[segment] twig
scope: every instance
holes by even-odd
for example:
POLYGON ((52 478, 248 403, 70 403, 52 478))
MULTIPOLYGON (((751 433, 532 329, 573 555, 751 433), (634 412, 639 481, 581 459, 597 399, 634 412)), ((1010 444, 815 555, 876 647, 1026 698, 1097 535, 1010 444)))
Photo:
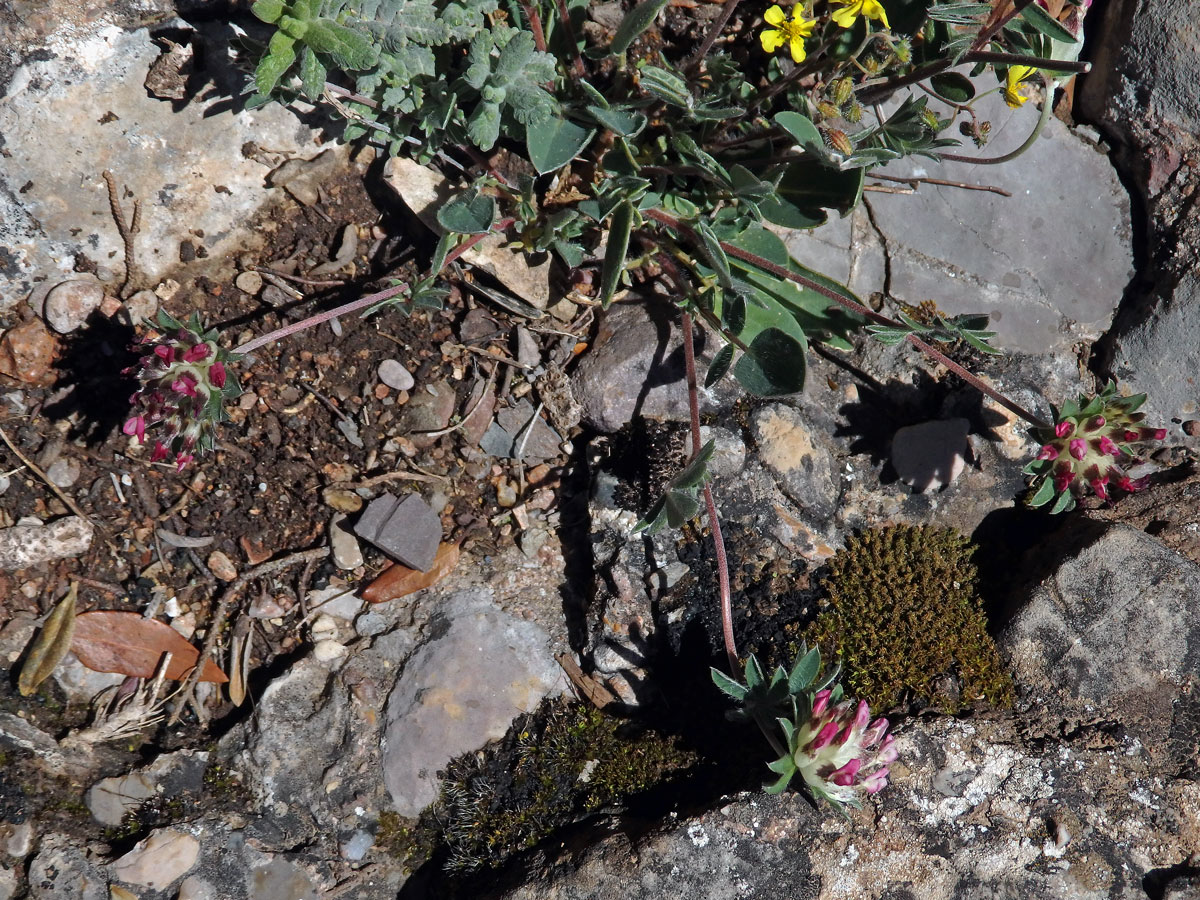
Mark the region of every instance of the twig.
POLYGON ((685 71, 690 71, 698 68, 729 21, 741 0, 725 0, 724 6, 710 27, 697 51, 684 67, 685 71))
POLYGON ((175 724, 189 701, 193 700, 194 688, 199 681, 206 663, 212 657, 223 622, 234 599, 246 585, 254 580, 297 564, 320 559, 330 554, 328 546, 293 553, 276 560, 267 561, 243 573, 230 583, 222 593, 214 611, 208 632, 194 668, 181 690, 184 696, 168 722, 169 727, 175 724))
POLYGON ((995 185, 976 185, 963 182, 942 179, 922 177, 906 177, 873 172, 869 177, 915 186, 919 184, 928 184, 958 188, 968 190, 992 192, 1007 197, 1011 197, 1012 193, 995 185))
POLYGON ((140 231, 141 200, 134 200, 131 224, 127 223, 120 202, 115 179, 111 171, 104 169, 102 176, 106 183, 111 214, 123 242, 125 267, 124 278, 119 291, 119 296, 123 300, 129 296, 131 283, 138 274, 135 252, 134 235, 140 231))
POLYGON ((334 487, 352 490, 362 488, 368 488, 394 480, 409 480, 427 483, 444 483, 449 480, 445 477, 422 472, 416 473, 404 471, 392 471, 358 481, 342 481, 330 483, 329 487, 334 487))
POLYGON ((81 510, 72 499, 50 480, 44 471, 24 455, 9 437, 2 427, 0 427, 0 437, 18 459, 27 467, 76 515, 98 528, 97 523, 81 510))
POLYGON ((314 280, 292 275, 274 270, 261 266, 252 266, 248 269, 262 274, 267 274, 292 281, 299 284, 316 287, 330 287, 341 286, 347 283, 343 280, 336 280, 328 281, 314 280))
POLYGON ((578 42, 575 31, 571 22, 565 0, 557 0, 557 6, 562 24, 572 51, 574 64, 573 73, 576 80, 586 77, 586 69, 581 55, 578 48, 578 42))
POLYGON ((917 192, 915 187, 893 187, 882 185, 867 184, 862 187, 865 192, 875 192, 887 194, 904 195, 912 195, 917 192))

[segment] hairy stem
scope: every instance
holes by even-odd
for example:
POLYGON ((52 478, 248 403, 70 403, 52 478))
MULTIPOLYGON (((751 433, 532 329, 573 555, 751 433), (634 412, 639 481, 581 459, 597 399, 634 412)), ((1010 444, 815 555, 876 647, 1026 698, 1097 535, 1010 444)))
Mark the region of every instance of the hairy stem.
POLYGON ((725 0, 722 10, 711 25, 700 46, 689 62, 684 67, 685 71, 691 71, 698 68, 706 57, 714 43, 724 29, 739 4, 741 0, 725 0))
POLYGON ((547 52, 547 47, 543 28, 539 13, 530 0, 518 0, 518 2, 529 21, 531 30, 535 41, 536 49, 541 52, 547 52))
MULTIPOLYGON (((401 294, 408 288, 408 284, 401 284, 360 298, 327 311, 309 317, 298 322, 287 325, 244 343, 233 351, 238 354, 248 354, 265 345, 292 335, 340 316, 352 313, 401 294)), ((448 253, 443 268, 490 234, 502 231, 514 222, 514 218, 507 218, 496 223, 491 232, 474 235, 448 253)))
POLYGON ((984 158, 963 156, 955 154, 941 154, 943 160, 981 165, 993 165, 1005 163, 1017 158, 1033 147, 1049 120, 1053 109, 1054 93, 1058 84, 1056 80, 1050 79, 1046 86, 1047 95, 1043 104, 1039 118, 1033 130, 1023 143, 1012 151, 997 157, 988 157, 984 158))

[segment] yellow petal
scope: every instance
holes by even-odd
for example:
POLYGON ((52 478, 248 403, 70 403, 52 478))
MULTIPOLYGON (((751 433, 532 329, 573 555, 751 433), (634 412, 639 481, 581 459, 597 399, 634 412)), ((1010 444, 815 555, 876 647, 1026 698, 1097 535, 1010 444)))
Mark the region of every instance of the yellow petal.
POLYGON ((769 24, 777 26, 782 24, 786 19, 786 15, 780 6, 774 5, 768 9, 764 15, 765 21, 769 24))
POLYGON ((763 48, 767 53, 773 53, 783 45, 785 39, 782 31, 776 30, 768 30, 761 33, 760 37, 760 41, 763 48))
POLYGON ((863 4, 863 15, 867 17, 881 22, 885 28, 890 28, 886 15, 886 12, 878 0, 866 0, 863 4))
POLYGON ((1007 105, 1012 108, 1020 108, 1026 102, 1027 98, 1022 95, 1016 87, 1006 88, 1003 93, 1004 99, 1007 105))
POLYGON ((834 12, 832 16, 833 21, 842 28, 851 28, 858 14, 857 5, 856 3, 834 12))
POLYGON ((794 37, 789 43, 789 48, 793 61, 798 64, 804 61, 806 55, 805 40, 801 37, 794 37))

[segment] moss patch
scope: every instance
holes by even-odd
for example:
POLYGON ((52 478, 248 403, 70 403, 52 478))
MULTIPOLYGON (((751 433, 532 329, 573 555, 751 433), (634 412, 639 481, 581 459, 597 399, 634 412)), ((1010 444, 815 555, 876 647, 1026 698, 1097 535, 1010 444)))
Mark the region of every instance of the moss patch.
POLYGON ((841 656, 849 693, 882 709, 895 707, 908 693, 952 712, 983 699, 998 705, 1010 705, 1014 694, 1011 679, 1001 663, 976 594, 977 571, 970 559, 976 548, 957 531, 926 526, 892 526, 868 531, 852 539, 830 561, 822 611, 809 631, 808 640, 841 656), (961 685, 958 696, 951 696, 937 686, 945 675, 956 675, 961 685))

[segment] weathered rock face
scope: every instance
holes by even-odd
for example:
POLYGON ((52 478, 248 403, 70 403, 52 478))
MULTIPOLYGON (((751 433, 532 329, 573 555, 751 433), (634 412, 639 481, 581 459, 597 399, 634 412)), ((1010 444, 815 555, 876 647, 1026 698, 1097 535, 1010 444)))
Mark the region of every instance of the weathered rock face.
POLYGON ((1062 900, 1147 897, 1142 880, 1154 876, 1169 884, 1168 869, 1185 861, 1200 841, 1200 784, 1151 774, 1144 749, 1132 741, 1102 749, 1084 738, 1045 755, 1022 741, 1010 721, 924 720, 900 736, 901 755, 892 784, 868 808, 845 822, 828 810, 815 811, 798 797, 741 796, 724 807, 633 844, 623 834, 590 849, 577 870, 503 894, 509 900, 648 900, 674 895, 719 900, 742 897, 859 900, 866 898, 1056 898, 1062 900))
POLYGON ((1144 745, 1161 772, 1196 770, 1200 751, 1200 699, 1194 690, 1200 678, 1200 566, 1174 553, 1152 537, 1126 525, 1101 526, 1073 558, 1068 558, 1035 591, 1027 604, 1005 628, 998 644, 1008 657, 1027 700, 1029 718, 1048 722, 1064 721, 1073 727, 1123 728, 1144 745))

